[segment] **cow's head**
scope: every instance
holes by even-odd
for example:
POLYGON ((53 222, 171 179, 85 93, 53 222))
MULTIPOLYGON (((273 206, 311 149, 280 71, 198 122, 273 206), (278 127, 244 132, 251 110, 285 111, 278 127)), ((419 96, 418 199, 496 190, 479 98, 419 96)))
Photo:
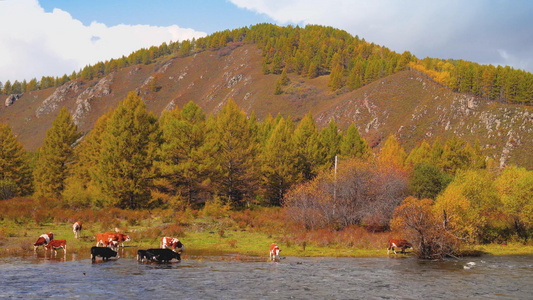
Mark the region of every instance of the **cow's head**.
POLYGON ((175 245, 175 248, 184 249, 184 246, 182 242, 178 240, 174 245, 175 245))

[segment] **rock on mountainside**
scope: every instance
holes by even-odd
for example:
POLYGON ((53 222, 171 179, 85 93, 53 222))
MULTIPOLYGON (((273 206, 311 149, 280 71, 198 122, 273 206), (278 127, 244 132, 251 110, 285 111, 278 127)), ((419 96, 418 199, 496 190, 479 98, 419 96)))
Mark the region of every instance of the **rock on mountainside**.
POLYGON ((69 82, 60 87, 26 93, 8 107, 0 107, 0 121, 9 123, 27 150, 34 150, 40 146, 51 123, 63 105, 68 109, 82 132, 88 132, 100 116, 117 105, 131 91, 136 91, 147 104, 148 109, 159 115, 163 110, 183 106, 190 101, 196 102, 207 114, 219 112, 228 99, 232 98, 247 114, 254 111, 261 121, 268 114, 290 116, 297 121, 310 111, 320 127, 326 126, 332 117, 341 129, 345 129, 354 121, 362 134, 377 151, 388 134, 396 134, 408 152, 424 139, 431 143, 439 136, 442 141, 455 134, 473 144, 477 138, 488 155, 492 157, 502 165, 513 163, 533 169, 533 157, 527 152, 533 145, 533 108, 484 100, 464 94, 455 93, 412 71, 404 71, 376 81, 355 91, 342 90, 332 93, 327 86, 328 76, 309 79, 289 73, 290 83, 281 95, 273 95, 274 87, 279 75, 263 75, 261 50, 254 45, 238 44, 218 52, 208 51, 183 58, 166 58, 149 65, 136 65, 119 70, 99 79, 86 82, 79 80, 69 82))
POLYGON ((10 106, 16 101, 21 98, 23 94, 12 94, 8 96, 5 101, 5 105, 6 107, 10 106))

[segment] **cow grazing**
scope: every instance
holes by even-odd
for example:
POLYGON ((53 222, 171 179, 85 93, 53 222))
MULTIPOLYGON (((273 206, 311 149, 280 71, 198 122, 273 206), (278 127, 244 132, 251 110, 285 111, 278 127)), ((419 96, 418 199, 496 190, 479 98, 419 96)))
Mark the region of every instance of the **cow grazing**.
POLYGON ((271 261, 275 261, 276 259, 280 259, 279 253, 281 252, 281 251, 278 246, 274 243, 273 242, 270 246, 270 259, 271 261))
POLYGON ((94 246, 92 247, 91 248, 91 258, 92 262, 95 262, 96 258, 97 257, 101 257, 103 261, 108 261, 110 257, 118 257, 118 255, 117 251, 115 251, 107 247, 98 247, 94 246))
POLYGON ((391 249, 396 255, 397 253, 394 248, 399 248, 401 249, 401 253, 405 253, 405 249, 410 248, 412 251, 413 247, 412 244, 405 240, 401 239, 389 239, 388 242, 387 253, 388 255, 391 249))
POLYGON ((57 255, 57 250, 62 249, 63 249, 65 254, 67 249, 66 246, 66 240, 62 239, 63 240, 51 240, 46 246, 46 248, 53 250, 54 250, 56 255, 57 255))
POLYGON ((179 253, 175 252, 172 250, 167 248, 163 249, 155 248, 151 248, 153 249, 147 249, 146 252, 147 259, 157 262, 170 262, 174 258, 181 262, 181 257, 179 253))
POLYGON ((164 249, 168 248, 172 248, 173 251, 176 251, 176 249, 179 249, 180 251, 184 249, 184 245, 180 242, 178 238, 164 237, 161 240, 160 248, 164 249))
POLYGON ((82 223, 79 221, 78 221, 73 224, 73 232, 75 236, 76 240, 78 237, 78 235, 79 233, 81 238, 82 223))
POLYGON ((50 233, 42 234, 34 244, 34 252, 39 246, 43 246, 43 248, 52 240, 54 236, 52 232, 48 232, 50 233))

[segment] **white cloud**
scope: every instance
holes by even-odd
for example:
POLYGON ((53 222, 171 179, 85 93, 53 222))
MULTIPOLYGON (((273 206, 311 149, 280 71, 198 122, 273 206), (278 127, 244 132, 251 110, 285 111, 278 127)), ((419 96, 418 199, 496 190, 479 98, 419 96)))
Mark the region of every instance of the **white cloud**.
POLYGON ((37 0, 6 0, 0 2, 0 58, 0 81, 28 80, 35 77, 39 79, 43 76, 60 76, 71 73, 87 65, 127 55, 133 51, 171 41, 178 41, 206 36, 205 33, 176 26, 162 27, 143 25, 120 25, 109 27, 101 23, 94 22, 85 27, 80 21, 73 19, 69 13, 55 8, 51 13, 47 13, 40 6, 37 0))
POLYGON ((533 11, 533 2, 524 0, 508 1, 459 0, 437 1, 405 0, 332 0, 328 1, 316 0, 229 0, 237 6, 261 14, 265 14, 280 24, 320 24, 342 29, 365 40, 387 47, 397 52, 409 51, 420 58, 429 57, 463 59, 473 61, 483 64, 493 64, 510 65, 517 68, 533 71, 533 58, 530 54, 533 50, 533 19, 531 15, 533 11), (500 49, 504 49, 508 54, 513 52, 514 56, 502 56, 500 49))

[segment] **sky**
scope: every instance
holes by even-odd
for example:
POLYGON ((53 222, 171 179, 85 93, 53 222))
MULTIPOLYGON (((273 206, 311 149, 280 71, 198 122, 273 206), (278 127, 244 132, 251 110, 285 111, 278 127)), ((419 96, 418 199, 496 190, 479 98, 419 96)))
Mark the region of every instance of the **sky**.
POLYGON ((134 51, 167 42, 196 38, 227 29, 232 29, 266 22, 281 25, 296 25, 317 24, 343 29, 353 35, 400 53, 408 51, 420 58, 462 59, 479 63, 507 66, 533 72, 533 1, 527 0, 351 0, 204 0, 186 1, 178 0, 0 0, 0 82, 55 76, 69 75, 87 65, 127 55, 134 51))

